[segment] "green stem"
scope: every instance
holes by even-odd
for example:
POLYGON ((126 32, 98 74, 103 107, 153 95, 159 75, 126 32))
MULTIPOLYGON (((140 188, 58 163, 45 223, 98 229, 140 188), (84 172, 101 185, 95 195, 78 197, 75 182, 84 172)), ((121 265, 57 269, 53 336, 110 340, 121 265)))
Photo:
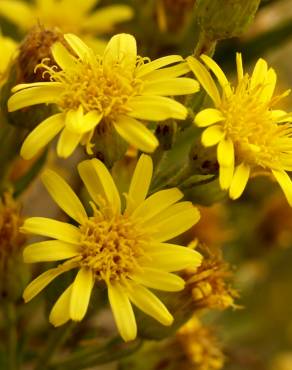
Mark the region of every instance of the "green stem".
POLYGON ((197 58, 202 54, 208 54, 211 58, 214 54, 216 46, 216 41, 213 41, 208 38, 205 32, 201 31, 198 42, 196 46, 194 51, 193 56, 197 58))
POLYGON ((94 349, 90 352, 88 351, 73 355, 66 360, 55 364, 52 364, 49 369, 52 370, 63 370, 67 369, 74 370, 80 370, 91 367, 106 364, 118 360, 131 354, 135 352, 140 348, 142 342, 140 339, 130 343, 125 343, 119 338, 115 338, 111 340, 104 346, 100 349, 94 349))
POLYGON ((51 335, 48 341, 47 347, 45 349, 38 359, 37 364, 36 362, 35 370, 43 370, 47 368, 53 356, 67 338, 73 326, 72 322, 71 324, 64 325, 60 328, 54 330, 51 335))
POLYGON ((13 302, 7 302, 7 303, 5 307, 7 323, 7 347, 8 365, 8 369, 11 370, 17 370, 18 366, 17 359, 17 326, 16 328, 17 318, 16 313, 15 306, 13 302))

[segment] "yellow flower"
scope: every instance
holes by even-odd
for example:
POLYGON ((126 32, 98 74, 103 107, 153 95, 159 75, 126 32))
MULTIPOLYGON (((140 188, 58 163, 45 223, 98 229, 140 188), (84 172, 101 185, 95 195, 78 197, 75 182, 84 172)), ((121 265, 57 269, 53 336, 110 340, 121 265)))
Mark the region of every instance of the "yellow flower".
POLYGON ((126 34, 115 35, 109 42, 103 56, 97 55, 76 36, 72 34, 66 34, 65 38, 68 44, 78 57, 74 57, 62 44, 57 42, 52 48, 52 54, 59 67, 42 64, 51 81, 17 85, 13 90, 15 94, 9 99, 8 108, 12 111, 32 105, 43 103, 55 103, 61 111, 45 120, 30 133, 23 144, 20 154, 26 159, 31 158, 55 136, 62 130, 57 147, 57 152, 60 157, 69 157, 79 143, 86 145, 90 154, 90 142, 96 126, 102 122, 106 126, 114 126, 115 130, 129 143, 141 150, 147 152, 153 152, 158 144, 156 137, 139 120, 161 121, 171 118, 184 120, 187 116, 187 109, 180 103, 165 96, 195 93, 198 89, 198 83, 190 78, 176 78, 188 72, 189 68, 186 63, 181 63, 183 59, 177 55, 166 56, 153 61, 149 61, 137 56, 136 41, 133 36, 126 34), (166 68, 161 68, 175 63, 179 64, 166 68))
POLYGON ((229 195, 233 199, 240 197, 245 188, 249 178, 258 175, 272 175, 278 182, 284 192, 289 203, 292 207, 292 183, 286 171, 292 171, 292 129, 291 124, 292 116, 281 110, 273 109, 277 102, 287 95, 288 91, 279 96, 273 96, 277 78, 275 71, 267 65, 266 61, 259 59, 251 76, 244 74, 243 70, 241 54, 236 55, 238 83, 234 88, 229 82, 221 69, 212 59, 205 55, 201 56, 202 61, 214 74, 217 78, 222 90, 221 96, 214 81, 206 67, 200 62, 192 57, 187 58, 190 67, 199 81, 213 101, 215 108, 207 108, 197 114, 194 122, 200 127, 207 127, 202 134, 202 142, 206 147, 218 144, 217 151, 217 156, 220 167, 219 176, 221 188, 225 190, 229 189, 229 195))
MULTIPOLYGON (((35 23, 40 23, 47 27, 57 27, 62 31, 75 33, 81 36, 88 37, 88 35, 103 34, 111 31, 116 23, 127 21, 133 17, 133 11, 129 6, 116 4, 99 9, 91 12, 99 2, 99 0, 35 0, 35 4, 30 4, 25 1, 17 0, 0 0, 0 14, 4 17, 18 26, 24 31, 29 30, 35 23)), ((93 41, 93 37, 87 40, 93 41)))
POLYGON ((16 55, 17 44, 13 40, 8 37, 1 36, 1 33, 0 35, 0 56, 1 54, 0 61, 0 87, 5 81, 7 76, 7 72, 9 64, 14 56, 16 55))
POLYGON ((184 195, 176 188, 159 191, 146 199, 152 175, 152 159, 148 156, 142 155, 137 164, 131 181, 125 210, 121 212, 121 200, 117 189, 110 174, 104 165, 97 159, 83 161, 78 167, 79 173, 94 203, 90 203, 93 210, 93 216, 87 216, 82 204, 74 192, 62 178, 51 170, 47 170, 43 175, 42 179, 52 197, 58 204, 79 226, 41 217, 34 217, 26 220, 22 229, 25 233, 31 233, 54 238, 54 240, 39 242, 26 247, 24 254, 24 262, 35 262, 65 260, 65 262, 47 271, 31 282, 24 292, 24 301, 29 301, 59 275, 73 269, 78 269, 74 282, 67 288, 57 301, 51 311, 50 320, 53 325, 60 326, 69 320, 80 321, 86 313, 94 283, 103 283, 107 284, 109 302, 119 331, 125 342, 134 339, 137 331, 135 319, 131 303, 164 325, 172 325, 173 318, 165 306, 148 288, 166 291, 178 291, 184 288, 184 280, 171 272, 177 271, 189 266, 199 266, 202 256, 197 252, 185 247, 164 242, 175 237, 191 227, 199 218, 199 211, 189 202, 178 202, 184 195))

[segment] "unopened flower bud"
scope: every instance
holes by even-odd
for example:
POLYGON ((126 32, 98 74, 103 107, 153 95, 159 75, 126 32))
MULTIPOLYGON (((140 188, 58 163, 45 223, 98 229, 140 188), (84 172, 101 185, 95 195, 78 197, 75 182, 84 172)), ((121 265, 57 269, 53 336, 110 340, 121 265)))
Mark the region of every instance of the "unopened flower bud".
POLYGON ((197 0, 195 6, 195 13, 198 24, 209 40, 214 41, 240 36, 246 29, 251 22, 259 6, 260 0, 197 0))

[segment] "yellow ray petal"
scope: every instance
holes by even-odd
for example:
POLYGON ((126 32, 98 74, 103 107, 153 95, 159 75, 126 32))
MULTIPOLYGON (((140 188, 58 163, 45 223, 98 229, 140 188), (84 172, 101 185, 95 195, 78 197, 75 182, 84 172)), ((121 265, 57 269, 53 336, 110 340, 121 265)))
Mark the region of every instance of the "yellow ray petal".
POLYGON ((224 138, 225 134, 225 133, 220 125, 214 125, 205 129, 203 133, 202 134, 201 140, 203 145, 207 147, 212 146, 217 144, 224 138))
MULTIPOLYGON (((152 72, 159 69, 169 65, 172 64, 176 63, 183 62, 183 58, 181 56, 177 55, 170 55, 168 56, 162 57, 145 64, 138 68, 137 71, 136 76, 139 78, 143 77, 152 72)), ((163 71, 164 70, 160 71, 163 72, 163 71)))
POLYGON ((76 267, 77 265, 73 263, 68 263, 59 266, 55 268, 49 270, 45 272, 40 275, 29 284, 25 289, 23 295, 25 302, 29 301, 33 298, 51 282, 58 276, 65 272, 70 270, 76 267))
POLYGON ((58 239, 70 243, 75 244, 79 244, 80 238, 80 232, 78 228, 70 224, 63 222, 47 218, 41 217, 33 217, 26 219, 23 225, 20 229, 21 231, 26 233, 40 235, 58 239))
POLYGON ((69 33, 68 33, 63 36, 69 45, 77 55, 82 61, 88 61, 89 58, 93 56, 93 52, 92 51, 80 38, 73 34, 69 33))
POLYGON ((179 291, 183 289, 185 285, 185 281, 180 277, 174 274, 161 270, 153 268, 147 267, 143 267, 143 272, 138 272, 130 276, 134 281, 147 287, 159 290, 172 292, 179 291))
POLYGON ((231 184, 234 172, 234 164, 233 166, 227 167, 220 166, 219 171, 219 183, 222 190, 228 190, 231 184))
POLYGON ((213 108, 208 108, 203 110, 197 114, 194 121, 197 126, 200 127, 205 127, 221 121, 225 120, 225 118, 221 111, 218 110, 213 108))
POLYGON ((80 142, 82 138, 82 135, 71 131, 65 127, 62 131, 59 138, 57 146, 57 153, 59 157, 67 158, 73 153, 80 142))
POLYGON ((61 113, 52 116, 48 118, 41 123, 32 131, 30 133, 26 138, 23 143, 21 149, 20 154, 24 159, 28 160, 35 156, 38 152, 48 144, 61 130, 64 126, 64 115, 61 113))
POLYGON ((283 191, 290 206, 292 207, 292 182, 289 176, 285 171, 277 170, 272 170, 272 172, 283 191))
POLYGON ((173 318, 163 303, 151 292, 147 289, 140 285, 136 285, 130 290, 129 295, 130 299, 133 303, 136 306, 142 311, 155 319, 163 325, 168 326, 173 323, 173 318))
POLYGON ((186 62, 183 63, 179 63, 179 64, 161 69, 155 70, 151 72, 144 76, 143 75, 143 80, 148 81, 160 80, 163 79, 174 78, 187 74, 191 70, 186 62))
POLYGON ((242 79, 244 75, 242 59, 242 57, 241 53, 236 53, 236 59, 237 71, 237 75, 238 81, 239 83, 242 79))
POLYGON ((93 275, 91 270, 87 268, 81 268, 78 272, 72 286, 72 290, 70 300, 70 308, 69 310, 70 314, 70 318, 74 321, 81 321, 84 317, 87 311, 90 299, 92 289, 94 284, 94 280, 93 275))
POLYGON ((12 93, 14 93, 24 89, 38 87, 44 87, 42 88, 48 87, 50 88, 54 86, 60 86, 60 82, 57 82, 50 81, 46 82, 40 82, 24 83, 18 84, 14 86, 11 90, 12 93))
POLYGON ((250 88, 253 89, 264 83, 266 78, 267 73, 267 69, 268 69, 266 61, 260 58, 257 62, 251 77, 250 88))
POLYGON ((22 108, 29 106, 45 103, 56 103, 60 95, 63 91, 63 87, 61 83, 57 83, 51 82, 51 86, 46 85, 29 88, 24 89, 17 92, 9 98, 8 103, 8 108, 9 112, 15 111, 22 108))
POLYGON ((70 320, 69 311, 72 288, 72 283, 60 296, 54 305, 52 309, 49 317, 49 321, 56 327, 60 326, 64 324, 68 321, 70 320))
POLYGON ((195 75, 197 79, 206 91, 207 93, 214 102, 217 107, 220 104, 221 100, 217 87, 210 74, 203 64, 199 62, 199 61, 192 57, 187 57, 187 61, 191 69, 195 75))
POLYGON ((71 54, 65 46, 59 42, 55 42, 51 48, 51 51, 54 59, 59 66, 62 70, 74 69, 76 66, 76 61, 75 57, 71 54))
POLYGON ((81 202, 75 193, 69 185, 63 179, 63 178, 53 171, 49 170, 46 170, 41 177, 44 184, 51 196, 58 205, 72 218, 79 223, 82 224, 85 219, 87 219, 87 215, 85 210, 81 202))
POLYGON ((91 197, 95 203, 102 206, 100 203, 100 197, 102 197, 110 206, 113 211, 117 213, 120 213, 121 206, 120 197, 117 189, 111 175, 108 170, 102 162, 96 159, 91 160, 87 160, 82 162, 78 165, 78 170, 81 177, 91 197))
POLYGON ((48 241, 38 242, 30 245, 25 248, 23 252, 23 259, 25 263, 46 262, 52 261, 56 261, 73 257, 79 254, 80 246, 67 243, 57 240, 50 240, 48 241))
POLYGON ((114 126, 119 135, 126 141, 131 144, 136 148, 147 153, 152 152, 156 149, 159 144, 158 140, 152 132, 148 129, 147 129, 145 125, 133 118, 125 116, 121 116, 118 121, 114 123, 114 126))
POLYGON ((266 80, 264 84, 264 86, 261 92, 260 98, 265 102, 269 102, 272 99, 276 85, 277 81, 277 76, 274 70, 275 69, 270 68, 267 73, 266 76, 266 80))
POLYGON ((110 68, 118 63, 120 65, 127 71, 133 72, 135 68, 136 64, 137 52, 137 47, 135 38, 129 34, 119 34, 112 37, 109 42, 106 48, 104 53, 103 60, 104 68, 110 68))
POLYGON ((152 177, 153 169, 153 163, 151 157, 147 155, 142 154, 138 161, 132 177, 130 185, 128 194, 127 203, 126 213, 132 213, 134 209, 136 209, 145 199, 147 195, 151 181, 152 177))
POLYGON ((125 289, 118 284, 110 284, 108 287, 108 296, 112 311, 115 319, 116 325, 123 339, 127 342, 135 339, 137 334, 137 327, 133 309, 129 300, 128 296, 125 291, 125 289))
POLYGON ((152 95, 168 96, 172 95, 176 95, 193 94, 199 90, 199 86, 198 82, 192 79, 188 78, 170 78, 168 79, 163 79, 150 81, 145 83, 143 90, 143 95, 147 94, 152 95))
POLYGON ((225 167, 233 167, 234 165, 234 146, 232 140, 228 138, 225 138, 219 142, 217 149, 217 155, 218 161, 220 166, 225 167))
POLYGON ((187 111, 186 107, 170 98, 158 96, 148 96, 138 96, 133 98, 129 101, 128 105, 131 110, 128 114, 133 117, 138 119, 156 121, 162 121, 171 118, 184 120, 187 116, 187 111))
POLYGON ((232 94, 232 90, 231 89, 230 84, 224 73, 218 65, 213 59, 206 55, 201 55, 200 57, 211 71, 214 73, 218 80, 222 88, 226 95, 226 96, 230 96, 232 94))
POLYGON ((144 222, 150 219, 165 209, 178 201, 183 197, 183 193, 179 189, 175 188, 170 188, 172 189, 167 189, 159 191, 155 193, 148 198, 135 209, 132 215, 133 218, 140 218, 144 222))
MULTIPOLYGON (((174 205, 170 207, 164 212, 168 214, 166 218, 156 222, 155 225, 152 221, 151 223, 153 230, 151 233, 152 236, 155 241, 161 242, 169 240, 179 235, 190 228, 197 223, 200 217, 200 214, 197 208, 196 208, 189 202, 183 202, 183 208, 179 203, 174 205)), ((148 226, 151 224, 149 222, 148 226)))
POLYGON ((116 23, 124 22, 130 20, 134 14, 132 8, 126 5, 120 5, 116 4, 118 5, 113 5, 104 7, 94 12, 84 21, 83 26, 86 29, 100 33, 104 33, 107 32, 112 31, 113 27, 116 23))
POLYGON ((249 178, 250 171, 250 167, 247 165, 243 163, 240 164, 240 165, 235 168, 235 170, 231 184, 229 192, 230 197, 235 200, 241 196, 245 188, 249 178))
POLYGON ((147 248, 147 252, 151 258, 151 260, 145 261, 145 265, 157 269, 161 269, 168 272, 177 271, 187 268, 195 268, 200 265, 202 260, 202 256, 196 251, 189 248, 172 244, 162 243, 155 243, 157 244, 152 244, 150 248, 147 248))

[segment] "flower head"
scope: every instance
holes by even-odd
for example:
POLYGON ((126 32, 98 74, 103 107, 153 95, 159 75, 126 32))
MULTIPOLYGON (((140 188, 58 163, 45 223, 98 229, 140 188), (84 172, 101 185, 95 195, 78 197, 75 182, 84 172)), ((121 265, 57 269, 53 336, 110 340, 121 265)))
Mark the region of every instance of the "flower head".
POLYGON ((177 341, 180 345, 186 358, 182 363, 180 370, 188 369, 189 370, 219 370, 223 368, 225 360, 225 357, 223 353, 218 339, 215 335, 213 328, 203 325, 196 316, 193 316, 185 325, 181 327, 177 333, 176 338, 177 341))
POLYGON ((120 136, 140 150, 151 153, 158 145, 157 137, 139 121, 162 121, 169 118, 180 119, 185 119, 187 115, 187 110, 182 104, 165 96, 195 93, 198 89, 198 82, 188 78, 176 78, 186 73, 189 69, 186 63, 180 63, 184 59, 177 55, 168 56, 157 59, 152 62, 137 56, 136 43, 134 36, 126 34, 120 34, 113 37, 109 42, 103 55, 97 55, 77 37, 71 34, 66 34, 65 38, 70 48, 74 51, 75 57, 60 43, 53 44, 52 53, 58 66, 50 67, 43 63, 42 67, 46 69, 45 73, 49 75, 51 81, 17 85, 13 90, 15 93, 8 102, 8 109, 12 111, 32 105, 43 103, 55 103, 61 111, 47 119, 29 134, 24 143, 21 150, 21 155, 27 159, 32 157, 62 130, 57 148, 58 155, 62 157, 69 157, 79 143, 86 145, 89 153, 91 146, 90 142, 97 125, 113 126, 120 136), (162 68, 174 63, 179 63, 172 67, 162 68))
POLYGON ((162 190, 146 198, 152 175, 152 159, 143 154, 138 162, 131 181, 125 210, 121 212, 121 201, 118 191, 110 174, 104 165, 97 159, 87 160, 79 164, 79 173, 93 201, 91 205, 94 213, 90 216, 87 215, 80 201, 68 184, 58 175, 48 169, 43 176, 43 182, 53 198, 65 212, 77 222, 78 226, 46 218, 36 217, 27 219, 22 228, 24 232, 47 236, 55 239, 29 245, 24 252, 24 261, 31 262, 66 260, 65 262, 45 272, 29 284, 24 293, 24 300, 29 301, 59 275, 73 269, 78 269, 75 279, 55 303, 50 315, 50 321, 57 327, 71 319, 77 321, 81 321, 87 310, 92 289, 95 283, 106 283, 108 290, 108 296, 117 326, 125 341, 136 338, 136 323, 131 303, 164 325, 170 325, 173 320, 172 316, 164 305, 148 288, 166 291, 178 291, 184 288, 184 280, 171 272, 192 266, 197 267, 201 261, 201 255, 197 252, 181 246, 170 244, 165 242, 190 228, 199 218, 199 211, 189 202, 178 202, 184 195, 176 188, 162 190))
POLYGON ((87 36, 91 35, 100 35, 111 31, 116 23, 127 21, 133 17, 133 10, 127 5, 116 4, 98 9, 92 12, 99 0, 35 0, 35 4, 29 4, 25 1, 17 0, 0 0, 0 14, 4 17, 18 26, 25 31, 29 30, 35 23, 40 23, 47 27, 57 27, 64 32, 72 32, 87 37, 87 39, 98 46, 104 42, 99 42, 87 36))
POLYGON ((207 127, 202 134, 202 143, 206 146, 218 145, 217 150, 217 156, 220 167, 219 176, 221 188, 225 190, 229 189, 229 195, 233 199, 240 197, 245 188, 249 178, 258 175, 272 175, 276 179, 286 195, 288 202, 292 207, 292 183, 286 171, 292 171, 292 127, 290 123, 292 119, 292 115, 282 110, 273 109, 277 102, 287 95, 287 91, 279 96, 273 96, 277 77, 275 72, 272 68, 268 68, 267 64, 263 59, 259 59, 251 76, 244 74, 241 55, 237 54, 237 69, 238 83, 234 88, 229 82, 221 69, 212 59, 205 55, 200 56, 204 64, 191 57, 187 58, 190 67, 199 81, 213 101, 215 108, 207 108, 197 114, 194 122, 200 127, 207 127), (222 89, 222 95, 218 91, 217 87, 205 65, 215 74, 222 89))

